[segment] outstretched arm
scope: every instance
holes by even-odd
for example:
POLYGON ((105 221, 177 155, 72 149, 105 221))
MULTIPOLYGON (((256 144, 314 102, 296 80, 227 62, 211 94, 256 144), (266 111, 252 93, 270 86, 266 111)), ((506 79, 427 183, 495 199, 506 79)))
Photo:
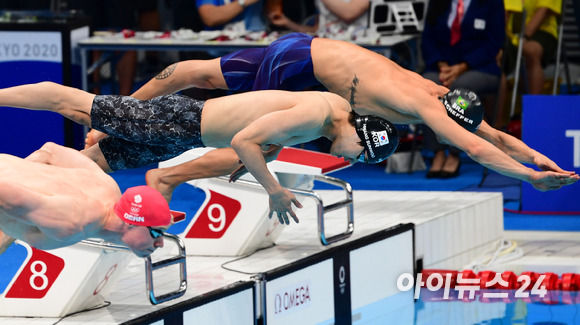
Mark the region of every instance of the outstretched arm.
POLYGON ((553 161, 544 155, 529 147, 522 141, 506 133, 500 131, 492 127, 484 121, 476 132, 476 135, 478 135, 485 139, 514 159, 522 163, 532 164, 545 171, 552 171, 562 173, 567 173, 571 175, 576 174, 573 172, 563 170, 553 161))
MULTIPOLYGON (((507 154, 499 148, 463 128, 448 117, 445 112, 444 108, 436 106, 442 104, 434 98, 427 100, 426 97, 421 107, 422 107, 421 116, 426 124, 429 125, 442 141, 453 145, 461 149, 473 159, 484 166, 504 175, 528 182, 533 185, 536 189, 543 191, 559 189, 562 186, 574 183, 579 180, 579 176, 573 173, 548 170, 539 172, 523 165, 518 161, 507 154)), ((525 156, 534 156, 530 151, 523 150, 522 155, 523 161, 527 162, 531 159, 525 156)), ((488 131, 488 124, 483 124, 481 132, 488 131)))
POLYGON ((90 126, 90 112, 93 100, 95 95, 86 92, 75 88, 65 86, 51 82, 39 82, 41 83, 24 85, 6 88, 0 90, 0 106, 8 106, 34 110, 43 110, 52 111, 60 114, 67 118, 84 125, 90 126))

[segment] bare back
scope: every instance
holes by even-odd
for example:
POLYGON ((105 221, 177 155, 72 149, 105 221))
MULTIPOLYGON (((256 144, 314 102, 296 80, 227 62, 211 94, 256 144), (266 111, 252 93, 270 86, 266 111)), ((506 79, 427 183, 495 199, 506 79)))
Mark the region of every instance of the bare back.
MULTIPOLYGON (((321 131, 325 124, 332 123, 333 117, 340 113, 348 114, 351 109, 347 101, 333 93, 321 92, 292 92, 276 90, 262 90, 217 98, 209 100, 205 103, 202 114, 201 128, 202 132, 202 139, 205 145, 216 147, 229 147, 232 139, 237 133, 259 119, 271 113, 287 110, 291 110, 301 116, 300 122, 296 118, 296 123, 302 123, 306 125, 301 134, 287 143, 276 143, 283 145, 291 145, 311 140, 322 136, 321 131)), ((272 130, 278 125, 271 125, 272 130)))
MULTIPOLYGON (((421 122, 420 114, 417 110, 417 100, 425 100, 421 97, 428 97, 433 100, 447 93, 447 89, 421 77, 417 73, 404 69, 384 56, 350 43, 322 38, 315 38, 312 43, 312 56, 315 74, 317 79, 332 92, 338 94, 349 101, 356 113, 364 115, 369 114, 379 116, 396 123, 414 123, 421 122)), ((442 104, 439 109, 444 110, 442 104)))
POLYGON ((118 200, 121 194, 114 180, 109 176, 103 173, 96 173, 92 170, 83 168, 68 168, 33 162, 8 155, 0 155, 0 178, 3 187, 0 191, 0 229, 12 237, 24 240, 36 248, 49 249, 72 244, 88 237, 97 235, 108 207, 118 200))

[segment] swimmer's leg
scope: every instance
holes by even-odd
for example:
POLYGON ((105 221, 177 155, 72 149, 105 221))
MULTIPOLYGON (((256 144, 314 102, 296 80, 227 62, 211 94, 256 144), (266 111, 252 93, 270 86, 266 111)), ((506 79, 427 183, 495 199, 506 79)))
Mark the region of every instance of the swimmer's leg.
POLYGON ((102 151, 101 150, 98 143, 97 144, 83 150, 81 150, 81 152, 95 162, 103 171, 107 173, 111 173, 113 171, 107 162, 102 151))
POLYGON ((15 241, 15 238, 13 238, 7 235, 0 230, 0 255, 4 253, 9 246, 15 241))
POLYGON ((91 118, 90 113, 94 95, 78 89, 61 85, 51 82, 39 82, 41 83, 24 85, 6 88, 0 90, 0 106, 5 106, 16 107, 34 110, 46 110, 58 113, 76 122, 90 127, 91 118))
MULTIPOLYGON (((185 89, 193 87, 204 89, 228 89, 220 66, 220 58, 208 60, 191 60, 183 61, 172 64, 166 68, 135 92, 130 96, 142 100, 147 100, 164 95, 172 94, 185 89)), ((89 131, 85 139, 85 149, 89 148, 108 135, 94 129, 89 131)))
POLYGON ((87 134, 85 140, 85 149, 87 149, 93 146, 103 139, 107 136, 107 134, 97 130, 93 129, 91 129, 87 134))
POLYGON ((131 96, 141 100, 145 100, 164 95, 172 94, 184 89, 193 87, 207 89, 227 89, 227 85, 223 76, 220 64, 220 58, 216 58, 209 60, 190 60, 178 62, 171 65, 166 68, 135 92, 131 96))
POLYGON ((188 181, 198 179, 206 178, 229 175, 240 166, 238 157, 234 150, 230 148, 223 148, 210 151, 199 158, 172 167, 153 169, 149 170, 146 174, 146 184, 158 190, 165 198, 169 202, 176 187, 188 181))

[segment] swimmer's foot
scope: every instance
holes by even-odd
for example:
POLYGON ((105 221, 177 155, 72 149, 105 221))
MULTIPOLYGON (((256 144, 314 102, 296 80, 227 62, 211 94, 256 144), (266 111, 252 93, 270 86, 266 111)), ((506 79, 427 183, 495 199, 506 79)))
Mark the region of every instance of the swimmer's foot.
POLYGON ((85 149, 91 147, 107 136, 105 133, 92 129, 87 133, 85 140, 85 149))
POLYGON ((158 169, 152 169, 147 171, 145 177, 147 185, 152 187, 156 189, 161 193, 168 203, 171 202, 172 194, 176 186, 167 182, 164 182, 162 177, 164 173, 163 169, 156 168, 158 169))

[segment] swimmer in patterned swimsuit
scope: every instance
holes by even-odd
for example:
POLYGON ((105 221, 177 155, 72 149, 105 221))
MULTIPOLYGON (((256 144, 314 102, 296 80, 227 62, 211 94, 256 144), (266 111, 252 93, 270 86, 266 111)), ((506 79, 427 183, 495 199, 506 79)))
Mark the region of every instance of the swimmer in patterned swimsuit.
MULTIPOLYGON (((414 72, 404 69, 386 57, 348 42, 322 38, 313 38, 305 34, 293 33, 279 39, 265 49, 245 49, 213 60, 188 60, 171 65, 133 94, 135 98, 146 99, 192 87, 213 89, 217 88, 244 91, 266 89, 281 89, 295 91, 314 85, 320 85, 348 101, 356 113, 379 116, 397 124, 426 124, 445 142, 456 147, 481 164, 504 175, 528 182, 540 191, 553 190, 575 182, 580 178, 572 171, 565 171, 549 158, 530 148, 522 141, 492 127, 484 121, 473 132, 445 108, 440 99, 449 93, 449 89, 438 85, 414 72), (528 167, 523 164, 536 165, 540 172, 528 167)), ((169 197, 176 186, 188 180, 229 174, 238 167, 235 151, 229 149, 220 149, 200 158, 171 168, 150 170, 146 175, 147 183, 169 197)), ((94 137, 94 142, 104 135, 94 137)))
POLYGON ((82 151, 106 171, 139 167, 172 158, 192 148, 205 146, 233 148, 247 169, 266 190, 270 197, 270 217, 275 212, 282 223, 289 224, 289 216, 298 221, 291 205, 302 206, 292 193, 280 185, 268 170, 262 151, 274 148, 269 159, 274 159, 283 146, 291 146, 326 136, 332 142, 331 153, 352 163, 359 161, 377 163, 389 157, 398 145, 398 130, 388 121, 378 117, 356 115, 346 100, 337 95, 326 92, 292 92, 273 90, 250 92, 202 101, 179 95, 167 95, 144 101, 127 96, 108 95, 100 96, 50 82, 37 83, 0 89, 0 106, 9 106, 29 109, 54 111, 74 121, 109 134, 98 144, 82 151), (371 141, 373 132, 385 135, 384 139, 371 141))

